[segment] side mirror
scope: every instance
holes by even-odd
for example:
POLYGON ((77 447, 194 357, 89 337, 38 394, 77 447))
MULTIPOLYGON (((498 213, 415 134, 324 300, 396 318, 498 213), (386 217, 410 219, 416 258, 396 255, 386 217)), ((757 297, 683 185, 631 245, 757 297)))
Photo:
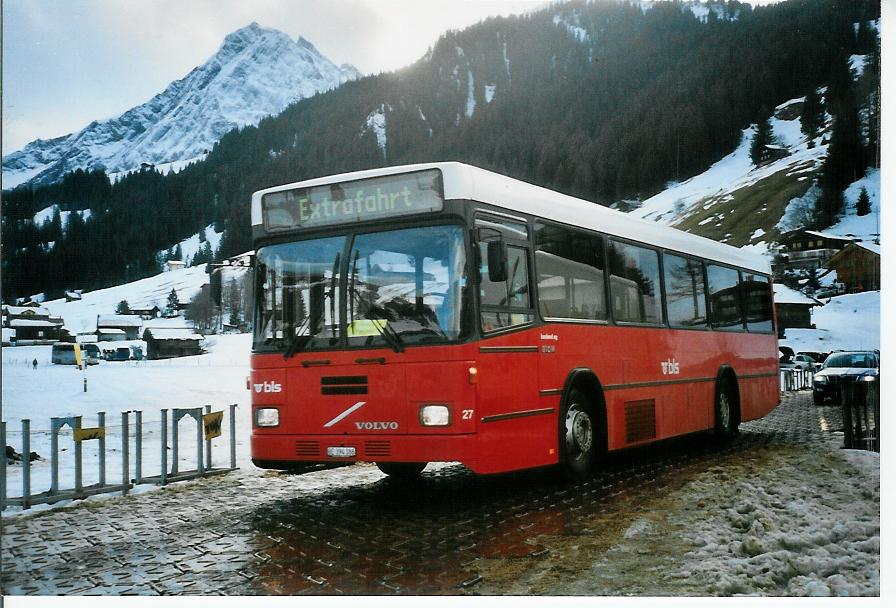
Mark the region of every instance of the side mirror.
POLYGON ((507 263, 506 246, 503 239, 498 239, 487 242, 487 263, 489 280, 495 283, 504 282, 507 278, 507 263))

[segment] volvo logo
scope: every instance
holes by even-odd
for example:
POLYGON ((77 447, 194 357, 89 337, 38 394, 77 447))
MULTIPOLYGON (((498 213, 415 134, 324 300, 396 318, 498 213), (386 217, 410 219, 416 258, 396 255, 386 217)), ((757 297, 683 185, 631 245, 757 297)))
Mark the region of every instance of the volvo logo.
POLYGON ((399 428, 399 424, 394 421, 381 421, 371 422, 366 421, 362 422, 355 422, 355 425, 358 430, 396 430, 399 428))

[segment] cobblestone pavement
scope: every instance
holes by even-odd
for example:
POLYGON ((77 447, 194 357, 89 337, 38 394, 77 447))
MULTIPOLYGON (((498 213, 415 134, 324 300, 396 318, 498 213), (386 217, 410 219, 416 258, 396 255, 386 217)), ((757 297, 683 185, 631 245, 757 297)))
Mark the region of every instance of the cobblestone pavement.
POLYGON ((764 419, 743 425, 738 440, 721 448, 707 438, 692 437, 611 456, 599 475, 577 485, 559 481, 551 469, 479 478, 458 465, 426 470, 421 483, 403 484, 382 477, 371 464, 296 476, 253 470, 171 486, 145 494, 76 504, 67 508, 3 520, 1 584, 3 595, 81 594, 96 595, 423 594, 468 594, 484 586, 476 564, 485 559, 541 560, 551 557, 551 547, 536 542, 546 534, 576 534, 613 498, 648 483, 663 487, 664 477, 682 467, 708 465, 723 456, 774 446, 813 443, 824 449, 836 449, 842 440, 839 408, 813 406, 810 391, 785 396, 780 406, 764 419))

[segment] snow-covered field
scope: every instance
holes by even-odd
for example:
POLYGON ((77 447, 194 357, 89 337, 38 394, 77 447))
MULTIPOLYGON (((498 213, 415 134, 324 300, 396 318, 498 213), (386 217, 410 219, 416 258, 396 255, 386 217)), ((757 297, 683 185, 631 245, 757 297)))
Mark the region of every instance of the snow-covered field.
MULTIPOLYGON (((84 371, 50 363, 50 346, 31 346, 2 349, 2 387, 3 419, 7 424, 7 443, 20 452, 22 446, 21 419, 31 420, 31 449, 45 459, 32 463, 31 480, 32 494, 50 489, 50 417, 82 416, 82 427, 97 426, 96 412, 106 412, 106 478, 112 484, 121 480, 121 412, 139 410, 143 411, 143 476, 159 475, 161 458, 160 419, 162 409, 189 408, 212 405, 212 411, 225 411, 222 437, 213 440, 213 467, 229 467, 229 404, 236 403, 237 466, 249 468, 250 401, 245 379, 249 369, 250 335, 216 336, 208 354, 183 358, 155 361, 103 362, 84 371), (31 361, 36 358, 39 362, 36 370, 32 369, 31 361)), ((179 471, 196 469, 195 445, 196 427, 192 418, 184 418, 179 425, 179 471)), ((74 472, 73 443, 71 429, 64 427, 60 441, 60 488, 73 488, 74 472)), ((98 441, 83 442, 84 486, 98 482, 98 441)), ((21 496, 22 465, 7 467, 9 496, 21 496)), ((135 461, 133 437, 135 417, 130 417, 131 471, 135 461)), ((4 516, 22 510, 11 508, 3 512, 4 516)), ((169 446, 171 438, 169 410, 169 446)))
MULTIPOLYGON (((117 305, 124 299, 132 306, 156 304, 163 310, 172 289, 176 291, 180 302, 189 302, 209 280, 205 264, 197 266, 170 271, 126 284, 84 293, 80 301, 67 302, 63 299, 48 301, 42 304, 52 315, 62 317, 67 328, 74 334, 96 330, 97 315, 110 315, 115 313, 117 305)), ((145 322, 144 326, 156 327, 173 326, 185 326, 185 320, 180 317, 170 319, 156 319, 145 322)))
POLYGON ((795 351, 829 352, 835 350, 868 350, 881 348, 880 291, 874 291, 840 296, 824 300, 825 306, 812 308, 812 322, 816 325, 816 329, 787 329, 781 344, 790 347, 795 351))

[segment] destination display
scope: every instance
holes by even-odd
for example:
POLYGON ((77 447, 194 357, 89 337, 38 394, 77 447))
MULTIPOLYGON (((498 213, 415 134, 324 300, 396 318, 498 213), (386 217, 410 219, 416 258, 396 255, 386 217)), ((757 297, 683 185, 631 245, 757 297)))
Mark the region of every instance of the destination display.
POLYGON ((275 232, 348 223, 355 223, 411 214, 440 211, 443 207, 443 192, 441 172, 435 169, 418 172, 385 176, 356 181, 283 191, 266 194, 262 197, 262 211, 265 230, 275 232))

